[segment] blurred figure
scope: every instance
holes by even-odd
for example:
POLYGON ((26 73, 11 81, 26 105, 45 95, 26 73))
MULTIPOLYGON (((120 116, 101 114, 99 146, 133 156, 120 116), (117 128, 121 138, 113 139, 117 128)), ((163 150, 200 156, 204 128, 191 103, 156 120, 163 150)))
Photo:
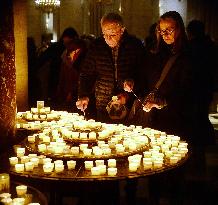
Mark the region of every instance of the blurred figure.
POLYGON ((130 107, 132 103, 131 98, 132 96, 127 94, 123 89, 124 81, 128 79, 133 79, 127 82, 137 82, 139 71, 142 66, 142 61, 144 57, 144 48, 140 40, 128 34, 124 26, 122 18, 119 14, 114 13, 110 13, 102 17, 101 22, 101 27, 103 35, 99 38, 97 38, 91 46, 83 65, 80 76, 79 97, 77 104, 77 106, 80 110, 85 111, 91 101, 93 101, 93 95, 96 100, 97 116, 97 120, 104 122, 118 122, 120 117, 125 117, 119 120, 124 121, 126 115, 122 115, 124 106, 126 107, 130 107), (108 105, 113 96, 117 96, 116 105, 116 110, 115 107, 108 105))
POLYGON ((156 43, 157 39, 156 32, 157 32, 156 29, 157 23, 155 23, 151 25, 149 29, 149 33, 147 37, 145 39, 144 44, 145 42, 145 47, 148 52, 154 52, 155 50, 156 43))
POLYGON ((65 44, 66 48, 62 55, 62 61, 60 74, 58 87, 57 92, 57 96, 58 107, 63 110, 66 110, 70 112, 76 112, 75 107, 76 102, 78 98, 78 80, 81 64, 85 56, 86 50, 86 46, 84 41, 78 38, 76 38, 66 43, 65 44))
POLYGON ((34 105, 37 99, 38 93, 37 87, 38 89, 38 83, 35 73, 36 75, 35 65, 37 57, 36 51, 36 47, 34 39, 32 37, 28 37, 27 40, 27 45, 28 63, 28 91, 29 105, 30 107, 34 105))
POLYGON ((78 38, 79 36, 75 29, 71 27, 69 27, 64 30, 60 39, 58 42, 52 44, 39 56, 37 64, 39 74, 38 75, 42 85, 41 87, 42 93, 41 99, 46 101, 49 103, 53 104, 57 91, 57 87, 59 79, 60 70, 62 61, 61 56, 64 50, 67 43, 75 38, 78 38))

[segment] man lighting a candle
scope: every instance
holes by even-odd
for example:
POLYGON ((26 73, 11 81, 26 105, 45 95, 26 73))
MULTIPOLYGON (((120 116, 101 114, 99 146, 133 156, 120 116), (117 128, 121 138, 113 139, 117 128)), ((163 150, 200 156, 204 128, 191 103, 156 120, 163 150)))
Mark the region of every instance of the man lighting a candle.
POLYGON ((137 82, 142 63, 145 53, 142 42, 138 39, 128 34, 124 26, 122 18, 119 14, 114 13, 110 13, 102 17, 101 24, 102 36, 95 40, 95 41, 91 46, 83 64, 80 75, 79 86, 79 98, 76 104, 78 109, 82 110, 84 112, 90 104, 95 104, 97 112, 97 120, 103 122, 114 122, 113 119, 125 118, 125 113, 123 116, 122 110, 131 106, 131 102, 133 97, 132 93, 124 91, 124 82, 129 88, 133 87, 133 82, 137 82), (112 106, 109 103, 114 95, 118 99, 112 100, 112 106), (114 100, 119 109, 113 106, 113 102, 114 100), (112 109, 115 116, 114 118, 111 113, 112 109), (125 108, 121 106, 125 104, 125 108))

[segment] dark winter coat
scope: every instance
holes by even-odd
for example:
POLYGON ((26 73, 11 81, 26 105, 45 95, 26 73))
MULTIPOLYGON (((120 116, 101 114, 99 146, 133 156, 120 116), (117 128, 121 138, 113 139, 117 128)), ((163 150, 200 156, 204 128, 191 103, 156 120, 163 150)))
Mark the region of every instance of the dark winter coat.
POLYGON ((138 79, 139 71, 142 66, 142 61, 144 57, 145 51, 142 42, 138 39, 130 35, 126 32, 124 32, 120 43, 117 62, 118 66, 117 68, 118 72, 118 85, 116 85, 114 76, 115 72, 114 63, 112 57, 112 52, 111 48, 107 45, 103 37, 98 38, 93 44, 90 48, 84 63, 82 67, 80 76, 79 95, 80 97, 85 96, 90 96, 94 93, 96 100, 96 108, 100 110, 104 110, 111 99, 112 96, 118 94, 119 92, 123 92, 123 81, 130 78, 135 80, 135 83, 138 79))

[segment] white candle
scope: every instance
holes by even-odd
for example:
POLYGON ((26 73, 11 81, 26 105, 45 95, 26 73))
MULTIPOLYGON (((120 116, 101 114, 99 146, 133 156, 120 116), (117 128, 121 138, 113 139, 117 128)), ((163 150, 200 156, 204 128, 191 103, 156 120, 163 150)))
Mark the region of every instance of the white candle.
POLYGON ((15 167, 15 171, 19 173, 23 173, 24 171, 24 164, 16 164, 15 167))
POLYGON ((67 160, 67 166, 69 170, 75 169, 76 163, 77 162, 73 160, 69 160, 68 162, 67 160))
POLYGON ((78 139, 79 137, 79 132, 72 132, 72 139, 78 139))
POLYGON ((34 167, 38 167, 39 161, 39 159, 37 158, 31 158, 30 161, 31 162, 34 164, 34 167))
POLYGON ((91 140, 95 140, 96 138, 96 133, 94 132, 90 132, 89 135, 89 139, 91 140))
POLYGON ((25 195, 27 192, 27 186, 25 185, 18 185, 20 186, 16 186, 16 192, 18 197, 25 195))
POLYGON ((83 152, 85 156, 91 156, 92 152, 92 149, 84 149, 83 152))
POLYGON ((38 147, 38 151, 41 152, 45 152, 46 150, 47 149, 45 144, 39 144, 38 147))
POLYGON ((154 163, 154 168, 161 168, 163 165, 163 161, 161 160, 155 160, 154 163))
POLYGON ((34 163, 32 162, 26 162, 25 165, 25 170, 28 171, 33 171, 34 167, 34 163))
POLYGON ((71 147, 71 153, 74 155, 78 155, 79 153, 79 147, 78 147, 74 146, 76 147, 71 147))
POLYGON ((178 157, 172 156, 170 158, 170 164, 176 164, 178 161, 178 157))
POLYGON ((45 143, 49 143, 50 141, 50 137, 46 135, 44 136, 43 137, 43 142, 45 143))
POLYGON ((23 198, 14 198, 12 204, 25 205, 25 199, 23 198))
POLYGON ((48 174, 52 172, 54 168, 54 164, 52 163, 47 163, 43 165, 43 169, 44 173, 47 173, 48 174))
POLYGON ((17 157, 21 157, 24 156, 25 152, 25 148, 17 148, 17 157))
POLYGON ((32 136, 28 136, 28 142, 30 143, 34 143, 35 141, 35 136, 31 135, 32 136))
POLYGON ((10 157, 9 159, 11 167, 12 166, 16 166, 14 165, 18 164, 18 158, 16 157, 10 157))
POLYGON ((83 150, 88 148, 88 144, 80 144, 79 146, 81 151, 83 151, 83 150))
POLYGON ((144 170, 148 170, 152 168, 152 161, 144 161, 143 159, 143 164, 144 170))
POLYGON ((100 165, 98 166, 100 169, 100 174, 106 174, 106 165, 100 165))
POLYGON ((96 160, 95 162, 96 166, 104 165, 104 160, 96 160))
POLYGON ((0 200, 7 198, 10 198, 11 196, 11 194, 9 193, 1 193, 0 196, 0 200))
POLYGON ((21 159, 21 163, 24 164, 24 163, 29 162, 29 157, 27 156, 22 156, 21 159))
POLYGON ((117 174, 117 168, 113 167, 109 167, 108 170, 108 175, 111 176, 116 176, 117 174))
POLYGON ((91 170, 91 169, 93 166, 93 161, 87 161, 83 162, 85 163, 85 169, 87 170, 91 170))
POLYGON ((132 142, 134 143, 129 144, 129 150, 131 151, 135 151, 137 148, 136 143, 132 142))
POLYGON ((56 173, 60 173, 64 171, 64 165, 59 163, 56 163, 55 166, 55 171, 56 173))
POLYGON ((87 139, 88 137, 88 133, 80 133, 80 139, 87 139))
POLYGON ((50 158, 44 158, 43 160, 43 164, 50 163, 52 162, 52 159, 50 158))
POLYGON ((92 167, 91 170, 91 174, 95 176, 100 175, 100 168, 98 167, 92 167))
POLYGON ((116 160, 114 159, 108 159, 108 167, 111 168, 116 168, 116 160))
POLYGON ((144 151, 143 153, 145 158, 147 158, 151 157, 151 152, 149 151, 144 151))
POLYGON ((11 205, 13 200, 10 198, 5 198, 0 201, 5 205, 11 205))
POLYGON ((129 162, 129 171, 132 172, 136 172, 138 167, 138 163, 131 162, 130 164, 129 162))

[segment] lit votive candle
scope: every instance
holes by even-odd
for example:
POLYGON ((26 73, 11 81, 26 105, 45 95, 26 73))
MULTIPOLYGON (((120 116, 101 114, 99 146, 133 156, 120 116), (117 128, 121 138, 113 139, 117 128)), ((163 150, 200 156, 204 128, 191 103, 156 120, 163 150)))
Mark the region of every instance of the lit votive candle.
POLYGON ((76 165, 76 161, 74 160, 69 160, 68 162, 67 160, 67 164, 68 170, 70 170, 75 169, 76 165))
POLYGON ((100 174, 106 174, 106 165, 100 165, 98 166, 100 169, 100 174))
POLYGON ((46 157, 45 155, 41 155, 37 157, 39 158, 39 164, 43 164, 43 159, 47 158, 46 157))
POLYGON ((93 150, 94 155, 98 156, 102 156, 103 152, 102 149, 98 148, 100 149, 97 149, 93 150))
POLYGON ((33 113, 37 113, 38 111, 38 109, 36 108, 31 108, 31 112, 33 113))
POLYGON ((178 147, 172 147, 171 150, 173 153, 174 154, 178 153, 178 147))
POLYGON ((154 168, 157 168, 155 169, 160 168, 163 166, 163 161, 161 160, 155 160, 153 163, 154 168))
POLYGON ((130 164, 129 162, 129 171, 132 172, 136 172, 138 167, 138 163, 131 162, 130 164))
POLYGON ((16 166, 14 165, 18 164, 18 158, 16 157, 10 157, 9 159, 11 167, 12 166, 16 166))
POLYGON ((15 171, 19 173, 23 173, 24 171, 24 164, 16 164, 15 167, 15 171))
POLYGON ((27 156, 22 156, 21 159, 21 163, 24 164, 24 163, 29 162, 29 157, 27 156))
POLYGON ((17 157, 21 157, 24 156, 25 152, 25 148, 17 148, 17 157))
POLYGON ((152 169, 152 161, 144 161, 143 159, 143 164, 144 170, 147 170, 152 169))
POLYGON ((95 140, 96 138, 96 133, 94 132, 90 132, 89 135, 89 139, 91 140, 95 140))
POLYGON ((11 194, 9 193, 1 193, 0 196, 0 200, 7 198, 10 198, 11 196, 11 194))
POLYGON ((91 170, 91 169, 93 166, 93 161, 87 161, 83 162, 85 163, 85 169, 87 170, 91 170))
POLYGON ((45 152, 46 150, 47 149, 45 144, 39 144, 38 147, 38 151, 41 152, 45 152))
POLYGON ((63 160, 56 160, 55 159, 54 164, 62 164, 63 166, 63 160))
POLYGON ((109 148, 104 148, 103 150, 102 148, 102 153, 105 155, 110 155, 111 153, 111 149, 109 148))
POLYGON ((33 171, 34 165, 34 163, 32 162, 26 162, 25 165, 25 170, 28 171, 33 171))
POLYGON ((5 205, 12 205, 12 201, 14 201, 10 198, 5 198, 0 201, 5 205))
POLYGON ((182 155, 179 153, 173 155, 178 158, 178 161, 182 159, 182 155))
POLYGON ((84 149, 83 152, 85 156, 91 156, 92 152, 92 149, 84 149))
POLYGON ((129 144, 129 149, 130 151, 134 151, 138 148, 137 147, 136 143, 133 143, 129 144))
POLYGON ((91 170, 91 174, 94 176, 100 175, 100 168, 98 167, 92 167, 91 170))
POLYGON ((55 166, 55 171, 56 173, 60 173, 64 171, 64 165, 59 163, 56 163, 55 166))
POLYGON ((147 158, 151 157, 151 152, 149 151, 144 151, 143 154, 145 158, 147 158))
POLYGON ((18 185, 20 186, 16 186, 16 192, 18 197, 20 197, 26 194, 27 192, 27 186, 25 185, 18 185))
POLYGON ((171 151, 165 151, 165 155, 168 159, 169 158, 173 155, 173 152, 171 151))
POLYGON ((117 168, 113 167, 109 167, 107 171, 108 171, 108 175, 111 176, 116 176, 117 174, 117 168))
POLYGON ((83 150, 88 148, 88 144, 80 144, 79 146, 81 151, 83 151, 83 150))
POLYGON ((43 169, 44 173, 47 173, 48 174, 52 172, 54 168, 54 164, 52 163, 47 163, 43 165, 43 169))
POLYGON ((74 155, 78 155, 79 153, 79 147, 73 146, 75 147, 71 147, 71 153, 74 155))
POLYGON ((25 203, 25 199, 23 198, 14 198, 12 204, 19 205, 24 205, 25 203))
POLYGON ((176 164, 178 161, 178 157, 172 156, 170 158, 170 164, 176 164))
POLYGON ((116 168, 116 159, 108 159, 108 167, 111 168, 116 168))
POLYGON ((43 164, 50 163, 52 162, 52 159, 50 158, 44 158, 43 160, 43 164))
POLYGON ((31 158, 30 161, 31 162, 34 164, 34 167, 38 167, 39 161, 40 160, 36 157, 37 158, 31 158))
POLYGON ((78 132, 72 132, 72 139, 78 139, 79 138, 79 134, 81 133, 78 132))
POLYGON ((46 135, 44 136, 43 137, 43 142, 45 143, 49 143, 50 141, 50 137, 46 135))
POLYGON ((104 160, 96 160, 95 162, 96 166, 104 165, 104 160))
POLYGON ((88 133, 80 133, 80 139, 87 139, 88 137, 88 133))
POLYGON ((29 136, 28 137, 28 142, 30 143, 34 143, 35 141, 35 136, 31 135, 29 136))

